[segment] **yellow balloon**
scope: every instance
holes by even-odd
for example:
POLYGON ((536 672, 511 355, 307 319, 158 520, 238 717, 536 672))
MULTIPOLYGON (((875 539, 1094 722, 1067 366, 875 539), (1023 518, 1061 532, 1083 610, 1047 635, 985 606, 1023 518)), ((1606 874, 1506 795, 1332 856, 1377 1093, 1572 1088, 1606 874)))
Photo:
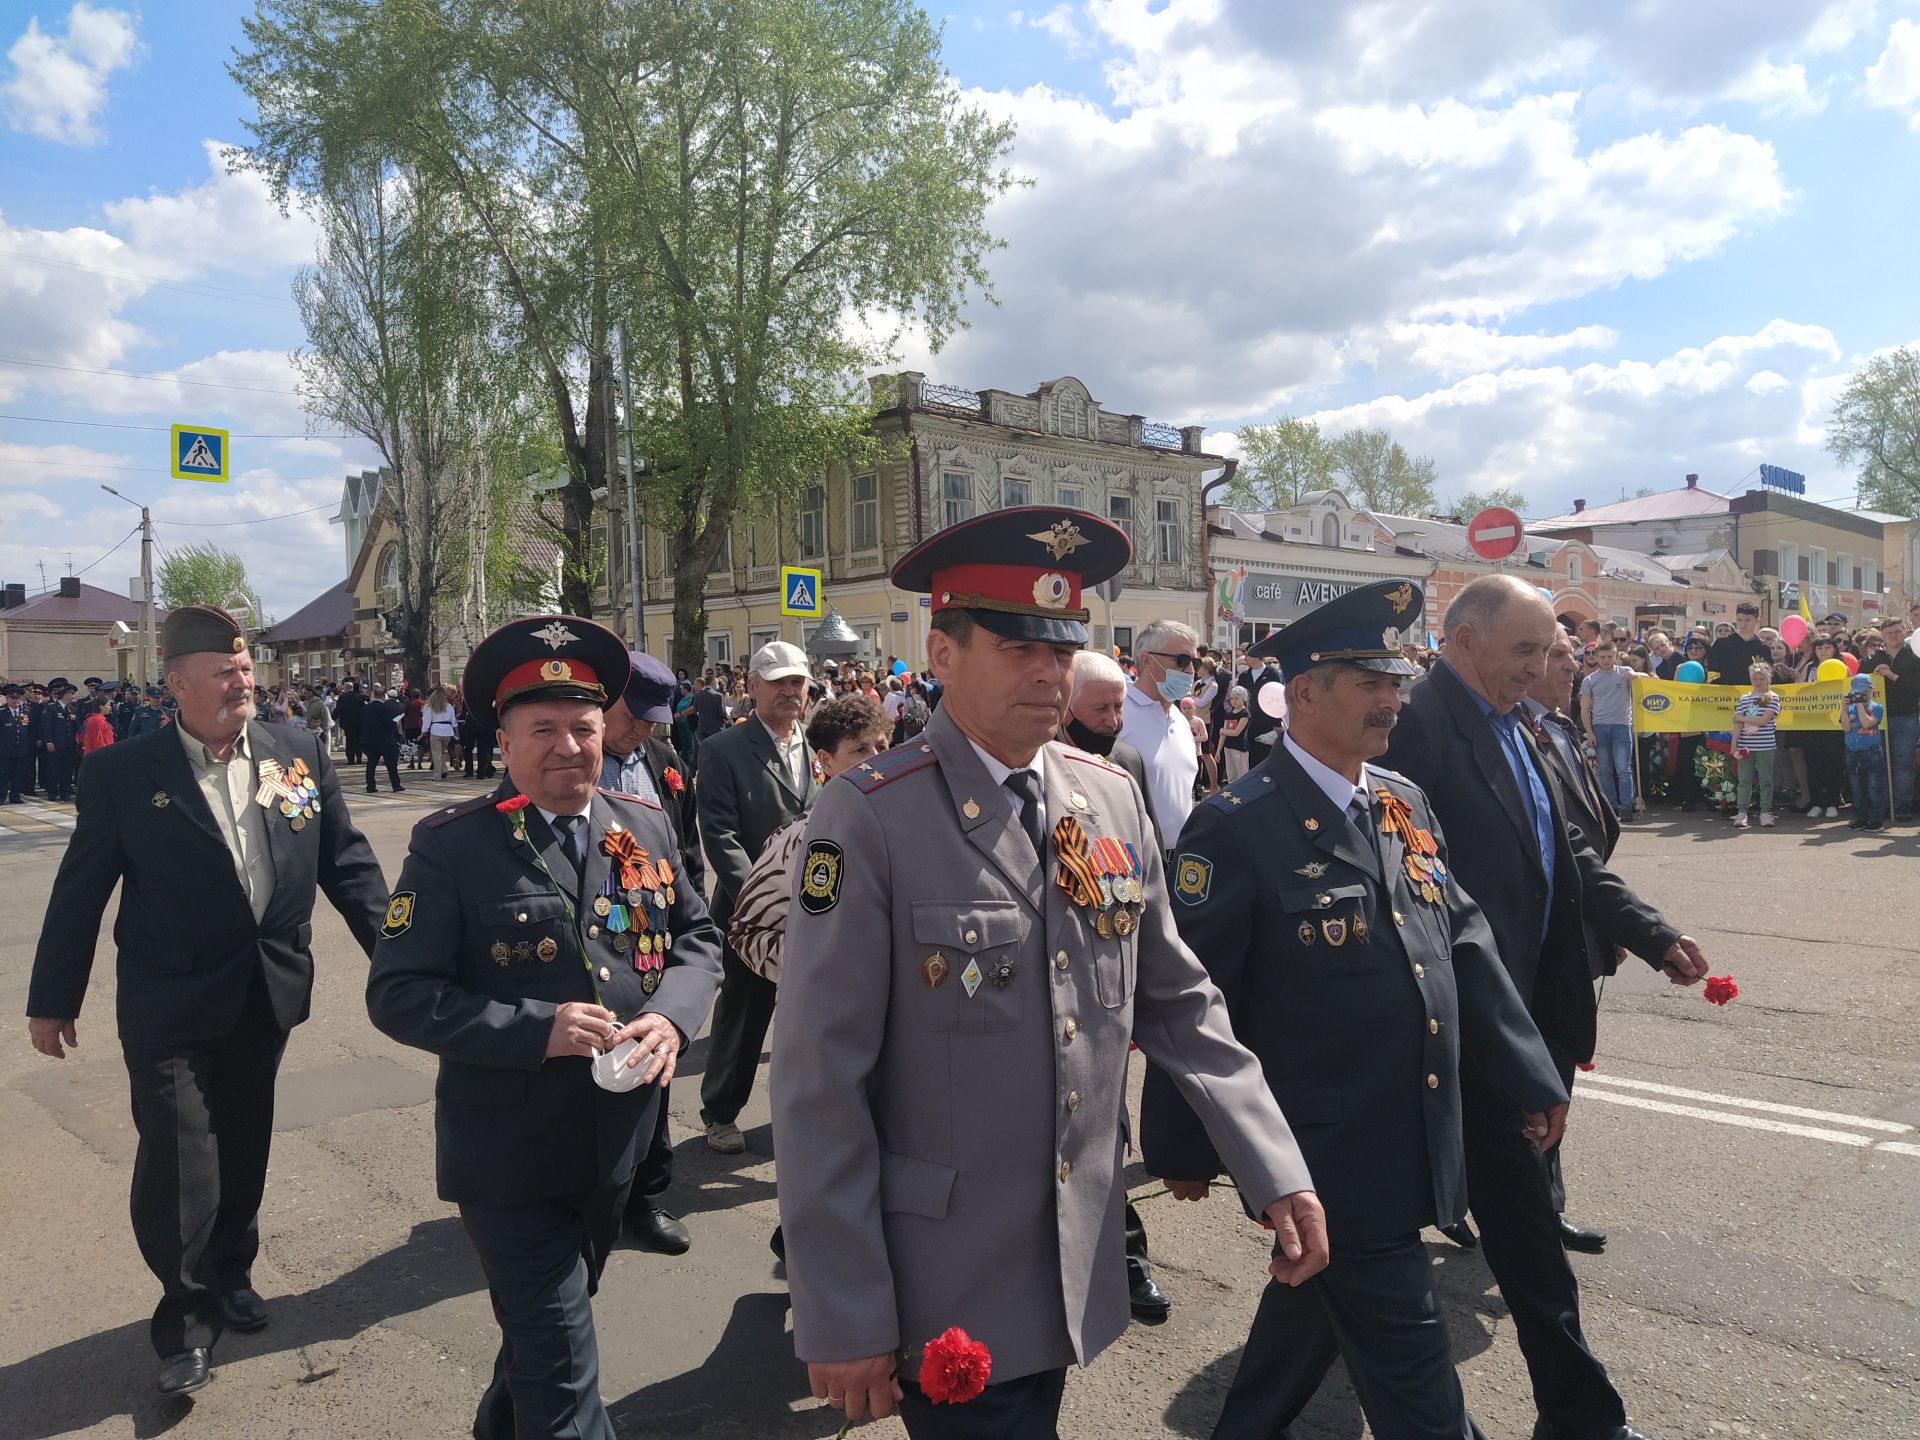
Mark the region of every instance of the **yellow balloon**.
POLYGON ((1845 663, 1838 659, 1828 659, 1821 662, 1817 668, 1816 679, 1821 682, 1846 681, 1851 677, 1845 663))

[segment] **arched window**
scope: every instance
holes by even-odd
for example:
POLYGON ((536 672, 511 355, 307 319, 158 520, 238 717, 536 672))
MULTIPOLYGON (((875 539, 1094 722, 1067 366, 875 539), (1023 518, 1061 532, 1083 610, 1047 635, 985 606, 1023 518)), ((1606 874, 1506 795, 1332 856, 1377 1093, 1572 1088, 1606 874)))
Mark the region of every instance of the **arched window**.
POLYGON ((400 556, 397 542, 390 542, 381 554, 377 568, 377 585, 382 588, 397 588, 400 583, 400 556))

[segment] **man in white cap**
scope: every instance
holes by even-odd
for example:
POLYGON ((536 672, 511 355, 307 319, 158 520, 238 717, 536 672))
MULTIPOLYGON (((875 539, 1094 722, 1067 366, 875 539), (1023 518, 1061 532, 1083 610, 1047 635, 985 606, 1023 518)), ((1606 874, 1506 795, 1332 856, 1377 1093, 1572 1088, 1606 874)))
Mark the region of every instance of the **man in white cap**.
MULTIPOLYGON (((713 880, 711 911, 724 934, 748 871, 773 832, 810 805, 817 791, 801 723, 810 675, 805 654, 795 645, 777 640, 762 646, 751 658, 747 686, 755 708, 750 720, 718 733, 702 744, 697 791, 698 827, 713 880)), ((724 954, 725 976, 712 1015, 710 1052, 702 1078, 702 1119, 709 1146, 720 1153, 740 1153, 746 1146, 736 1121, 749 1096, 774 1007, 777 986, 748 969, 729 945, 724 954)))

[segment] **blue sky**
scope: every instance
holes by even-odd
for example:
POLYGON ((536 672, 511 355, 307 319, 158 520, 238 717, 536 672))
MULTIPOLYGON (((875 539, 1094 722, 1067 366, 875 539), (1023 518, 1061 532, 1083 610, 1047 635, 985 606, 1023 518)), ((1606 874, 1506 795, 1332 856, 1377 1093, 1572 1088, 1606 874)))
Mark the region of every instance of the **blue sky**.
MULTIPOLYGON (((946 60, 971 101, 1019 124, 1015 166, 1036 182, 997 207, 996 307, 973 306, 974 327, 931 356, 909 335, 901 360, 957 384, 1021 389, 1072 372, 1109 408, 1210 427, 1213 448, 1231 453, 1233 426, 1286 414, 1316 415, 1328 429, 1379 423, 1438 464, 1443 495, 1498 482, 1518 486, 1537 515, 1697 473, 1731 487, 1763 460, 1807 471, 1816 497, 1851 494, 1820 446, 1826 409, 1848 372, 1873 351, 1920 339, 1910 261, 1920 212, 1920 5, 1883 0, 1634 6, 1555 0, 1381 0, 1369 6, 1278 6, 1263 0, 1107 0, 1019 6, 971 0, 932 7, 946 27, 946 60)), ((244 140, 245 103, 224 72, 248 5, 12 2, 0 14, 0 416, 0 451, 0 577, 40 585, 73 567, 116 589, 138 568, 133 546, 100 559, 136 518, 100 482, 154 506, 163 547, 209 539, 242 551, 269 609, 284 616, 342 574, 339 531, 325 522, 343 473, 372 459, 357 442, 305 434, 287 355, 301 340, 287 285, 312 244, 305 220, 279 218, 256 181, 227 175, 211 146, 244 140), (207 422, 235 430, 236 482, 208 487, 160 475, 172 421, 207 422), (86 373, 100 369, 168 374, 200 385, 86 373)))

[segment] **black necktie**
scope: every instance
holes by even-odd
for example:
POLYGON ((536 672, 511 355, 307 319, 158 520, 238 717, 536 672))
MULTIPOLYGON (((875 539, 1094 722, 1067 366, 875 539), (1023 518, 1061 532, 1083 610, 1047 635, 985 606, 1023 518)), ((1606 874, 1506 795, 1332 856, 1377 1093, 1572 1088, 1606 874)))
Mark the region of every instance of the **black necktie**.
POLYGON ((1010 773, 1003 784, 1023 802, 1020 812, 1020 820, 1037 857, 1043 856, 1041 801, 1038 779, 1031 770, 1017 770, 1010 773))
POLYGON ((585 816, 555 816, 553 826, 562 853, 574 869, 572 891, 577 894, 580 887, 583 870, 583 854, 580 847, 580 829, 584 824, 585 816))
POLYGON ((1379 851, 1374 835, 1370 801, 1363 794, 1356 794, 1350 804, 1347 813, 1350 822, 1357 834, 1364 852, 1375 858, 1377 870, 1379 861, 1379 851))

